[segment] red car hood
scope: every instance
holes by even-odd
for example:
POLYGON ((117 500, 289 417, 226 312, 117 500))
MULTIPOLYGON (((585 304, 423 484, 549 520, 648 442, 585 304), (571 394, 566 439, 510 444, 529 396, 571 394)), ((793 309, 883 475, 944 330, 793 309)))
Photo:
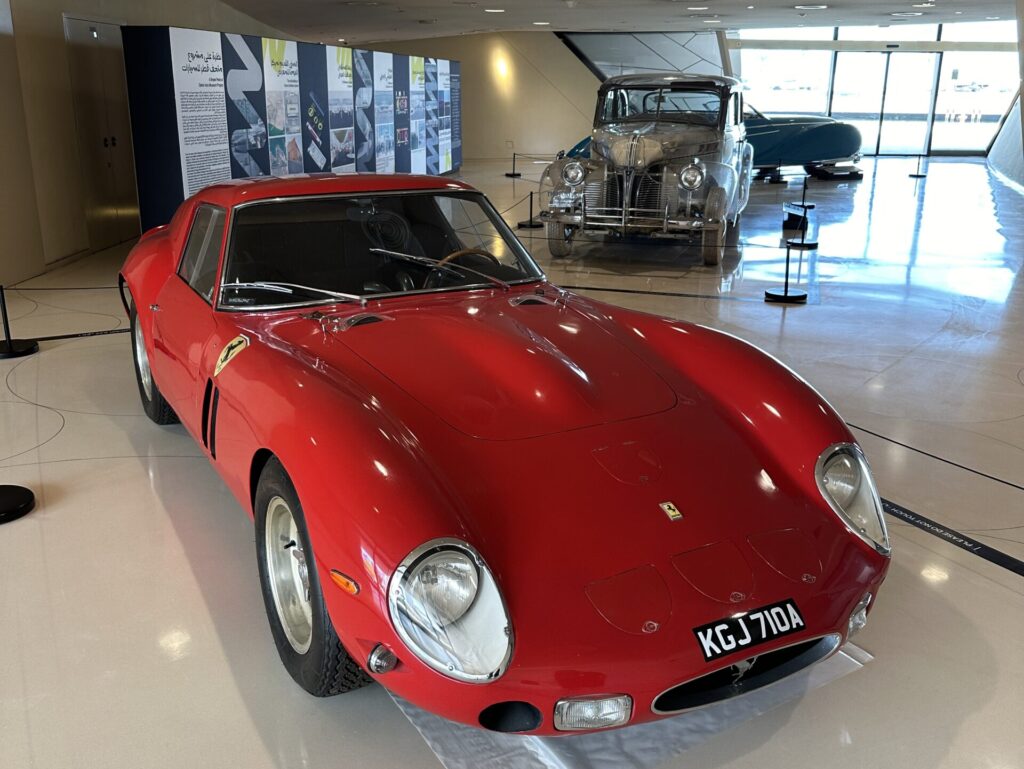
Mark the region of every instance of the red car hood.
POLYGON ((523 439, 626 420, 667 410, 677 403, 674 392, 649 366, 595 323, 578 312, 524 295, 512 298, 476 299, 439 303, 429 309, 407 308, 371 313, 354 325, 339 325, 335 337, 434 414, 464 434, 488 440, 523 439))

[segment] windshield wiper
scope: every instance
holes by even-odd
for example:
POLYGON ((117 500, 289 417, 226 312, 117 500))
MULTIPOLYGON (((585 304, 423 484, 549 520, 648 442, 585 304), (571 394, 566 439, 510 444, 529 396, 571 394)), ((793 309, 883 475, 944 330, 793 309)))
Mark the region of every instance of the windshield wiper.
POLYGON ((506 291, 511 290, 511 285, 507 282, 483 272, 454 263, 443 265, 432 259, 381 248, 369 248, 370 253, 378 253, 404 259, 411 262, 427 266, 440 271, 445 271, 464 278, 465 272, 481 277, 506 291))
POLYGON ((234 288, 239 289, 255 289, 281 293, 292 294, 298 291, 325 296, 342 301, 358 301, 365 304, 365 298, 352 294, 337 292, 326 289, 285 282, 269 281, 255 281, 253 282, 235 282, 222 285, 222 289, 234 288))

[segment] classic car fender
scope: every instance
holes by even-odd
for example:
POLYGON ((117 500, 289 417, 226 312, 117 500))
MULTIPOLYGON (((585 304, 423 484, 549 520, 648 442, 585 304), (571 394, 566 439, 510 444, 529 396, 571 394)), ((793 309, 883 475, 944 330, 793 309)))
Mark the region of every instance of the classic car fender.
MULTIPOLYGON (((329 613, 344 644, 363 663, 374 644, 383 641, 401 649, 388 617, 386 588, 391 575, 405 556, 424 542, 444 536, 473 541, 455 493, 420 447, 415 435, 390 414, 388 399, 396 393, 371 392, 339 368, 316 360, 307 352, 283 343, 272 335, 252 338, 249 347, 217 376, 220 398, 216 463, 230 488, 251 516, 259 472, 271 455, 277 458, 290 476, 302 505, 329 613), (331 583, 330 570, 338 570, 360 585, 358 595, 349 595, 331 583)), ((308 320, 309 332, 320 334, 318 325, 308 320)), ((366 366, 352 355, 352 369, 366 366)))

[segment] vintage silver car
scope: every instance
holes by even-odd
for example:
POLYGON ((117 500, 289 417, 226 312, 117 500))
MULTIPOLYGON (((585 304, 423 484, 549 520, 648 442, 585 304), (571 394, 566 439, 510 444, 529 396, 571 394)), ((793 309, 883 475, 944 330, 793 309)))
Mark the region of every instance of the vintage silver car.
POLYGON ((737 234, 740 215, 747 204, 753 172, 753 149, 747 141, 740 81, 729 77, 675 73, 651 73, 610 78, 599 89, 590 158, 560 158, 546 168, 541 180, 541 219, 545 222, 550 251, 555 258, 570 255, 575 235, 582 230, 619 236, 700 239, 705 264, 720 264, 726 244, 737 234))

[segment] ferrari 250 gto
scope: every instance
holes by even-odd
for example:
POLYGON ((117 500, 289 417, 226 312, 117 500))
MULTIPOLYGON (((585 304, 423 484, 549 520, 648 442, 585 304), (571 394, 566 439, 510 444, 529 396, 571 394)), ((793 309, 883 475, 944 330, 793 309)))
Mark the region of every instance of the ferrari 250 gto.
POLYGON ((160 425, 180 420, 254 521, 258 570, 272 635, 288 673, 308 692, 325 697, 375 681, 440 716, 500 732, 555 734, 615 727, 658 719, 757 689, 829 657, 865 622, 889 566, 889 544, 879 499, 866 459, 846 426, 824 399, 787 367, 737 338, 704 327, 614 307, 554 287, 484 196, 461 181, 416 176, 328 175, 239 181, 209 187, 183 203, 169 224, 144 234, 122 269, 139 393, 147 415, 160 425))

